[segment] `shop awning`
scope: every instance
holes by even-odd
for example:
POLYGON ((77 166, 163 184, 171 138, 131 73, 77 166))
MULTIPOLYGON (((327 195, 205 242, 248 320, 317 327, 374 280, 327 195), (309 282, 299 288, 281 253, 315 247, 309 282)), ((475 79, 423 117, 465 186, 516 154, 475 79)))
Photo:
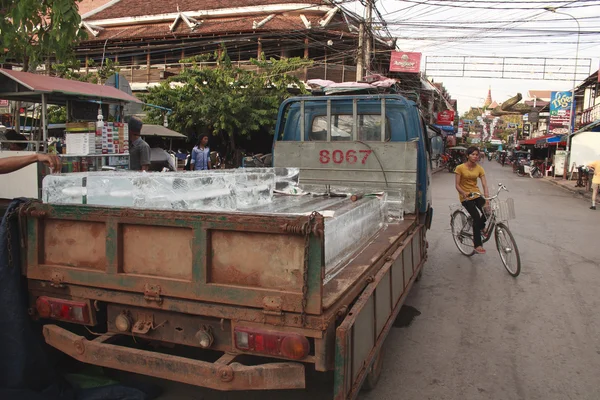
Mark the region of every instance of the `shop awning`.
POLYGON ((572 134, 573 135, 588 131, 600 131, 600 120, 597 120, 583 127, 572 134))
POLYGON ((42 94, 46 95, 46 102, 50 104, 63 105, 69 100, 92 101, 110 103, 142 103, 139 99, 113 87, 42 75, 0 68, 0 99, 36 103, 40 103, 42 94))
POLYGON ((555 136, 556 135, 547 135, 539 137, 538 137, 525 140, 519 141, 519 145, 535 145, 539 142, 537 141, 542 141, 545 143, 548 138, 551 138, 555 136))
POLYGON ((433 124, 433 126, 437 128, 450 134, 454 134, 455 131, 454 126, 450 125, 441 125, 433 124))
POLYGON ((161 125, 143 124, 141 132, 141 136, 153 136, 169 138, 176 139, 187 139, 187 136, 167 128, 161 125))

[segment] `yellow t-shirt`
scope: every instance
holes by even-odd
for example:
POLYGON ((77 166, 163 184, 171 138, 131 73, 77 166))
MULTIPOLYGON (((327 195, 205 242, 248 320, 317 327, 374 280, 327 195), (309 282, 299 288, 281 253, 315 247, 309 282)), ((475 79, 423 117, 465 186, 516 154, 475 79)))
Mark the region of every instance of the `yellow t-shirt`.
MULTIPOLYGON (((481 193, 477 183, 477 179, 485 175, 484 169, 478 164, 471 171, 464 163, 456 167, 455 174, 460 175, 460 181, 459 185, 464 191, 468 193, 475 192, 481 193)), ((459 198, 461 202, 467 200, 459 193, 459 198)), ((479 197, 476 196, 472 198, 479 197)))
POLYGON ((594 168, 595 171, 594 174, 592 181, 593 184, 600 184, 600 159, 589 164, 588 163, 588 167, 594 168))

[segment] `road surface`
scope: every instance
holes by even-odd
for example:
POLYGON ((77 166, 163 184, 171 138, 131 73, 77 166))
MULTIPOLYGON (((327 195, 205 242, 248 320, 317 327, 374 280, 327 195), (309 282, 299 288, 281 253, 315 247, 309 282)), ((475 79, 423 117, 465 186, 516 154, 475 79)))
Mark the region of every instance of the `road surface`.
MULTIPOLYGON (((449 205, 457 202, 453 175, 443 171, 433 177, 435 215, 432 230, 429 234, 429 258, 421 281, 415 285, 406 303, 420 312, 408 327, 393 328, 386 343, 385 370, 375 391, 361 394, 360 399, 369 400, 401 399, 406 400, 522 399, 531 400, 600 399, 600 211, 591 211, 587 202, 562 189, 541 180, 517 177, 509 168, 487 160, 482 166, 486 169, 491 192, 499 181, 507 185, 516 204, 517 220, 509 223, 521 251, 522 274, 514 280, 504 269, 492 241, 485 244, 489 253, 468 258, 460 254, 452 241, 449 230, 449 205)), ((157 380, 166 391, 159 399, 198 400, 260 400, 331 399, 331 391, 320 381, 309 381, 310 388, 304 391, 225 393, 157 380)))

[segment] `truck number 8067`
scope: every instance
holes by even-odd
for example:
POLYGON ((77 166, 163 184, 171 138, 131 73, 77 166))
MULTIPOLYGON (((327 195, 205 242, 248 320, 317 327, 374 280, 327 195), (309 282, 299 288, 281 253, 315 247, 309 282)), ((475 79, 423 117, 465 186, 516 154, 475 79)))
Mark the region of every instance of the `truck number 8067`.
POLYGON ((347 150, 345 153, 341 150, 337 149, 332 151, 326 150, 320 150, 319 155, 319 160, 321 164, 327 164, 331 162, 337 164, 341 164, 345 162, 349 164, 354 164, 360 161, 362 164, 366 164, 367 159, 372 152, 372 150, 347 150))

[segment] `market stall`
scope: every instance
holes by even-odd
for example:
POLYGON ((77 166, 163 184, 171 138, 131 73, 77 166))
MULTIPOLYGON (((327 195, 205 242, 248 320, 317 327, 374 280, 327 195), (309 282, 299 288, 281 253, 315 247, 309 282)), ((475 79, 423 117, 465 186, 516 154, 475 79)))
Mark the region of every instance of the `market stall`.
MULTIPOLYGON (((142 103, 133 96, 112 87, 12 70, 0 69, 0 99, 28 103, 41 104, 40 130, 41 136, 27 141, 32 144, 37 151, 48 152, 48 136, 47 109, 48 105, 66 106, 68 123, 79 121, 85 121, 95 123, 98 119, 99 110, 104 110, 101 115, 107 115, 108 104, 118 105, 121 110, 126 103, 142 103)), ((42 178, 46 172, 44 167, 33 164, 14 173, 0 176, 0 198, 12 198, 22 196, 39 198, 42 178)), ((88 150, 85 154, 63 154, 65 166, 85 164, 81 158, 91 159, 91 165, 97 169, 116 160, 125 167, 128 163, 128 155, 124 153, 109 154, 108 148, 106 152, 100 151, 100 155, 88 150), (116 157, 120 160, 110 159, 116 157)), ((0 150, 0 157, 35 153, 36 151, 17 152, 0 150)), ((101 126, 100 136, 103 135, 101 126)))

